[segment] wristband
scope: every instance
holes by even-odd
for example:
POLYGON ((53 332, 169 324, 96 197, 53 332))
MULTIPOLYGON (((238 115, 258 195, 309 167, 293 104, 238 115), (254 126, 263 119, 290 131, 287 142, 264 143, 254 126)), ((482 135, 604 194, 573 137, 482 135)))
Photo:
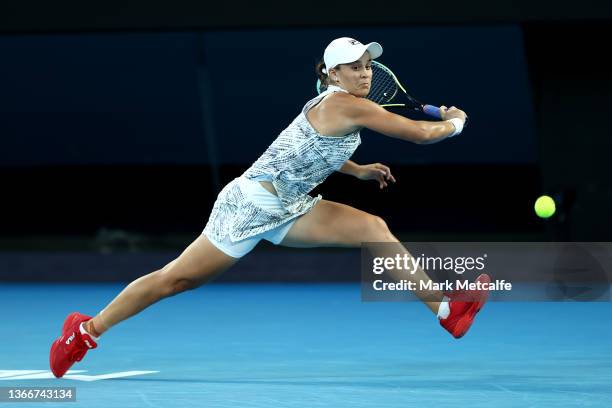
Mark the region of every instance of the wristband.
POLYGON ((464 123, 464 121, 458 118, 453 118, 448 120, 447 121, 447 122, 451 122, 453 125, 455 129, 456 130, 447 137, 452 137, 461 133, 463 129, 464 123))

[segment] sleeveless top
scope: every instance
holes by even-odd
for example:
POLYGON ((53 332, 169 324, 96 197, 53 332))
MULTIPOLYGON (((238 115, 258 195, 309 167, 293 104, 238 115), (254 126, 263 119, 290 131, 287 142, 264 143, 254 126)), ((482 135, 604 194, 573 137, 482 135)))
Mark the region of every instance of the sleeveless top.
POLYGON ((214 207, 205 231, 218 241, 223 241, 228 234, 233 242, 265 232, 309 211, 322 197, 311 197, 308 193, 321 183, 333 172, 339 170, 352 155, 361 142, 359 130, 340 137, 326 136, 319 134, 308 121, 306 113, 328 95, 335 92, 348 92, 339 87, 329 86, 327 90, 306 103, 301 112, 242 176, 229 183, 220 193, 214 207), (256 202, 250 201, 244 192, 247 189, 240 189, 240 181, 269 181, 274 186, 281 204, 278 211, 258 207, 256 202))

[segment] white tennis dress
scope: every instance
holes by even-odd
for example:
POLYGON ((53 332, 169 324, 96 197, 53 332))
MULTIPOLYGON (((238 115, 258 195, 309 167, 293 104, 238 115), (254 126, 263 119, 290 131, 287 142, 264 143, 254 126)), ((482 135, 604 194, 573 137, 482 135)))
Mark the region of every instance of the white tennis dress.
POLYGON ((308 212, 322 197, 312 197, 308 193, 321 183, 333 172, 339 170, 352 155, 361 142, 359 130, 341 137, 324 136, 318 133, 307 120, 306 113, 328 95, 335 92, 348 92, 336 86, 329 86, 327 90, 306 103, 301 112, 285 130, 281 133, 261 156, 240 176, 225 186, 219 194, 213 208, 204 232, 213 243, 233 243, 263 234, 280 226, 308 212), (270 181, 275 188, 278 196, 266 191, 258 181, 270 181))

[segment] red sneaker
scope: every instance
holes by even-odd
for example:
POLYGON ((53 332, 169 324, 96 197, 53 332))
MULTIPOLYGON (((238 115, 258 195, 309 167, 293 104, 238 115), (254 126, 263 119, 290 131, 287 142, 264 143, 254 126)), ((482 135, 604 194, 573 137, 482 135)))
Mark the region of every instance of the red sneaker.
POLYGON ((90 320, 92 317, 75 312, 69 314, 64 323, 61 336, 53 342, 50 351, 50 366, 54 376, 58 378, 62 377, 75 362, 81 361, 84 356, 89 349, 97 348, 97 344, 90 335, 80 333, 80 323, 90 320))
MULTIPOLYGON (((446 319, 440 319, 440 325, 452 334, 456 338, 462 337, 469 329, 472 324, 476 314, 480 311, 486 302, 489 294, 489 290, 471 290, 469 291, 457 291, 446 295, 450 298, 449 304, 450 314, 446 319)), ((490 277, 485 274, 481 274, 474 282, 480 282, 484 284, 490 283, 490 277)))

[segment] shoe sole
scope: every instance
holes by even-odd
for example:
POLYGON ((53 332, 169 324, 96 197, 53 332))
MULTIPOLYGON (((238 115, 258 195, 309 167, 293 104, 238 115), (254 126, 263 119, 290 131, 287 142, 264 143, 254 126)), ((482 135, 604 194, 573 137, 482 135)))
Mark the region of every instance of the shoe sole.
MULTIPOLYGON (((481 294, 483 298, 478 302, 476 307, 475 314, 479 312, 484 306, 484 305, 487 301, 489 296, 489 290, 484 290, 486 291, 481 291, 481 294)), ((486 274, 480 274, 475 281, 478 282, 486 283, 487 284, 491 282, 491 281, 490 277, 486 274)))
POLYGON ((49 360, 50 367, 53 374, 56 378, 59 378, 63 375, 58 375, 53 369, 53 357, 55 354, 55 350, 59 341, 60 340, 55 340, 52 344, 50 351, 50 355, 49 360))
MULTIPOLYGON (((489 293, 488 289, 483 291, 479 291, 480 298, 478 302, 475 302, 475 307, 473 312, 468 311, 457 323, 457 327, 462 328, 457 335, 452 334, 456 338, 460 338, 464 336, 470 328, 472 324, 476 314, 483 308, 488 299, 489 293)), ((490 283, 490 277, 486 274, 480 274, 474 282, 490 283)))

